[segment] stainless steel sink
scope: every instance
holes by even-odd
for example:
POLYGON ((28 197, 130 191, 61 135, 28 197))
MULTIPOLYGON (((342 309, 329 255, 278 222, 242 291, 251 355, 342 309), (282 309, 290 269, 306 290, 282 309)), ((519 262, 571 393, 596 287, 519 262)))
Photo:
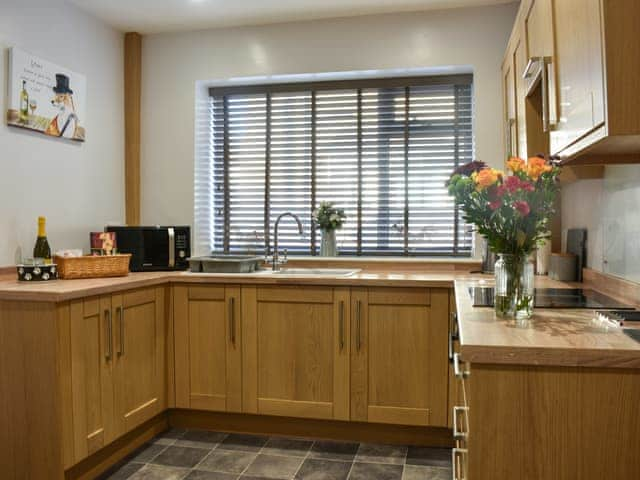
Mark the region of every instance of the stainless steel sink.
POLYGON ((298 276, 330 276, 347 277, 362 271, 359 269, 349 269, 327 268, 282 268, 275 272, 270 269, 261 270, 255 273, 261 274, 285 276, 289 275, 298 276))

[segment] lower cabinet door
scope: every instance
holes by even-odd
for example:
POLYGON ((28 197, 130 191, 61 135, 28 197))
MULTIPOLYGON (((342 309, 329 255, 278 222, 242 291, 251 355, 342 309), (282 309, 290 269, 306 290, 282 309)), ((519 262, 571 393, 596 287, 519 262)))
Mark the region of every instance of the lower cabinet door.
POLYGON ((262 287, 246 287, 242 288, 244 345, 243 372, 243 410, 252 413, 298 417, 349 420, 349 288, 266 286, 262 287))
POLYGON ((360 288, 352 290, 351 395, 351 419, 357 421, 425 426, 447 426, 448 414, 448 328, 449 294, 448 289, 398 288, 360 288))
POLYGON ((166 381, 165 348, 166 331, 164 305, 164 288, 149 288, 112 296, 114 335, 114 394, 118 433, 124 434, 163 411, 166 407, 166 381))
POLYGON ((106 296, 74 301, 70 304, 69 340, 71 360, 71 393, 73 418, 65 418, 64 421, 73 421, 73 460, 79 462, 116 438, 113 389, 113 347, 112 336, 113 320, 111 316, 111 296, 106 296))
POLYGON ((239 287, 211 286, 185 286, 174 287, 175 359, 176 407, 204 410, 240 412, 242 407, 241 390, 242 335, 241 328, 241 299, 239 287))

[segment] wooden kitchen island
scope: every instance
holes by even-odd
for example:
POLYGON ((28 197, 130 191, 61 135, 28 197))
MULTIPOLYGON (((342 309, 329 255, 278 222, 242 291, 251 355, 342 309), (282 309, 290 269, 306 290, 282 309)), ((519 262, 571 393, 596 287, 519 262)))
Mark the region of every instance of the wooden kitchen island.
POLYGON ((496 319, 491 308, 473 308, 468 289, 474 282, 458 280, 455 286, 459 332, 457 351, 458 395, 456 414, 457 448, 454 452, 454 475, 471 480, 543 479, 566 480, 619 480, 640 478, 640 409, 640 345, 620 331, 601 332, 591 325, 592 310, 537 310, 527 325, 496 319))

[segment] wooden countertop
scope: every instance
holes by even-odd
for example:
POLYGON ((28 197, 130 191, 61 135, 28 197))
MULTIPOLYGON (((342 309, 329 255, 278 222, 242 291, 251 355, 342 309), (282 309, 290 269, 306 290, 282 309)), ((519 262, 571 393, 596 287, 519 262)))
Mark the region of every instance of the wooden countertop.
POLYGON ((200 274, 185 272, 151 272, 131 273, 125 277, 79 280, 59 280, 48 282, 29 283, 16 281, 15 274, 0 276, 0 300, 38 301, 45 302, 61 302, 84 297, 112 293, 129 289, 175 283, 247 284, 284 285, 368 286, 394 286, 417 287, 422 286, 452 288, 455 278, 473 278, 471 274, 452 271, 435 271, 424 273, 362 272, 347 276, 328 276, 272 274, 259 273, 247 274, 200 274))
MULTIPOLYGON (((640 345, 620 331, 604 334, 590 325, 592 310, 579 310, 537 309, 526 327, 518 326, 513 322, 496 318, 492 308, 474 308, 468 290, 471 285, 492 285, 492 276, 471 274, 454 270, 442 271, 421 272, 360 272, 347 277, 254 274, 194 274, 186 272, 154 272, 132 273, 126 277, 83 280, 63 280, 41 283, 17 282, 14 273, 0 276, 0 300, 58 302, 144 287, 182 283, 294 285, 430 287, 455 288, 460 331, 460 352, 463 360, 474 363, 503 364, 640 368, 640 345)), ((536 277, 536 286, 561 288, 586 287, 581 284, 569 284, 551 280, 546 277, 536 277)))
MULTIPOLYGON (((580 309, 537 309, 526 325, 520 325, 513 321, 496 318, 492 308, 474 308, 467 288, 474 285, 492 285, 492 280, 455 279, 456 300, 460 337, 460 358, 469 363, 530 365, 537 366, 562 366, 640 368, 640 344, 619 330, 603 332, 590 325, 594 310, 580 309)), ((536 287, 570 288, 584 285, 555 282, 545 277, 537 277, 536 287)))

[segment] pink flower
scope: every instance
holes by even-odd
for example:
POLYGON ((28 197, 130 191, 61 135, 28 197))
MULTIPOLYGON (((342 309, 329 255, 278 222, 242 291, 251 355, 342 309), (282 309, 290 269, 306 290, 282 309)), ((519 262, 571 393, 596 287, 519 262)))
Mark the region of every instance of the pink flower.
POLYGON ((500 192, 501 195, 504 194, 505 190, 510 193, 514 193, 518 190, 528 191, 531 192, 535 190, 534 184, 526 181, 522 181, 519 177, 515 176, 508 176, 504 181, 503 187, 500 192))
POLYGON ((494 211, 501 207, 502 203, 500 200, 496 200, 496 201, 489 202, 489 208, 493 211, 494 211))
POLYGON ((526 216, 530 213, 530 208, 529 204, 525 201, 517 201, 513 202, 513 204, 514 209, 519 212, 521 216, 525 217, 526 216))

